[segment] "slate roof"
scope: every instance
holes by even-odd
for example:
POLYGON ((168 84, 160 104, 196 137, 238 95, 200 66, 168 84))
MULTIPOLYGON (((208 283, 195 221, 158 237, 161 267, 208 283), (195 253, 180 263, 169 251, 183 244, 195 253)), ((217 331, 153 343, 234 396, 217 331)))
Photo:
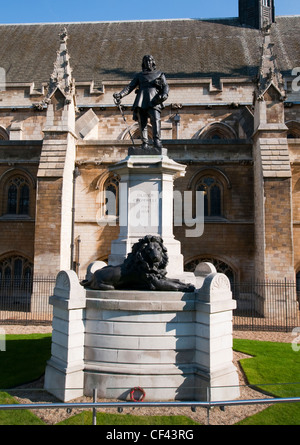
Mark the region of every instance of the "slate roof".
MULTIPOLYGON (((262 35, 259 30, 239 26, 238 19, 209 20, 186 19, 182 20, 173 20, 113 22, 94 22, 61 24, 22 24, 0 25, 0 66, 6 70, 7 82, 35 82, 37 88, 43 82, 48 82, 59 46, 59 34, 65 26, 69 34, 68 46, 74 78, 77 82, 94 80, 96 87, 106 80, 129 80, 135 72, 140 70, 142 57, 146 54, 152 54, 156 60, 158 68, 165 72, 169 78, 185 78, 212 77, 216 79, 229 76, 240 77, 255 75, 259 64, 262 35)), ((276 25, 273 25, 272 36, 278 58, 278 64, 283 74, 289 74, 291 69, 300 65, 300 16, 276 17, 276 25)))

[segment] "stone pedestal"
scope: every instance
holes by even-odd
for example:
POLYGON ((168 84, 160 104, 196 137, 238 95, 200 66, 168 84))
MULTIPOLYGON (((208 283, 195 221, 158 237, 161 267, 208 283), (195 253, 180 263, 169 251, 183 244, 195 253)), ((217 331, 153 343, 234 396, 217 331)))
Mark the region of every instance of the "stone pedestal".
POLYGON ((130 399, 130 390, 134 387, 142 387, 146 394, 146 401, 181 400, 189 400, 194 398, 194 353, 195 349, 194 322, 195 293, 165 292, 87 291, 85 347, 85 395, 92 396, 93 388, 97 388, 99 397, 105 398, 130 399))
POLYGON ((204 278, 203 286, 199 289, 196 305, 195 352, 195 362, 196 366, 195 385, 198 400, 205 400, 218 401, 238 398, 240 393, 239 388, 239 381, 236 368, 233 364, 233 337, 232 333, 233 311, 236 307, 236 301, 233 300, 229 280, 225 275, 212 272, 204 278))
POLYGON ((63 271, 58 274, 54 291, 54 295, 50 297, 50 302, 53 306, 53 325, 51 355, 51 359, 48 361, 45 374, 45 389, 56 397, 64 402, 74 399, 83 395, 84 390, 84 310, 86 302, 85 295, 85 291, 79 283, 77 275, 74 271, 63 272, 63 271))
POLYGON ((178 277, 183 274, 183 258, 181 254, 181 245, 179 241, 175 240, 173 232, 173 182, 175 177, 184 176, 186 166, 179 164, 164 154, 160 155, 138 155, 129 156, 120 162, 110 167, 111 171, 120 176, 119 194, 120 212, 119 222, 120 226, 120 231, 118 239, 112 242, 109 260, 109 265, 116 265, 121 264, 130 252, 133 245, 141 238, 149 234, 161 236, 168 251, 169 261, 167 270, 169 275, 178 277))
POLYGON ((53 326, 52 355, 46 367, 45 388, 61 400, 66 402, 82 395, 91 396, 96 387, 100 398, 127 400, 133 387, 142 387, 146 394, 146 401, 193 400, 207 401, 209 393, 210 400, 220 401, 237 398, 239 393, 237 372, 232 362, 232 311, 235 307, 230 290, 229 282, 225 275, 217 274, 213 266, 206 263, 197 268, 195 279, 199 287, 194 293, 141 291, 98 291, 86 290, 81 286, 75 272, 62 272, 58 275, 54 294, 50 299, 54 311, 53 326))

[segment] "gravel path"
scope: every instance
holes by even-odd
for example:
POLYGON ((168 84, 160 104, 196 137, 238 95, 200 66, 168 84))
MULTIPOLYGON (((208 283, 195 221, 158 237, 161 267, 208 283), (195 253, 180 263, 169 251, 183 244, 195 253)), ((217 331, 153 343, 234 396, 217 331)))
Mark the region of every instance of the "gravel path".
MULTIPOLYGON (((214 408, 209 411, 209 423, 212 425, 231 425, 264 409, 270 405, 250 405, 244 406, 226 407, 225 411, 222 411, 218 408, 214 408)), ((190 408, 158 408, 160 407, 146 408, 137 407, 133 408, 124 409, 123 414, 144 415, 184 415, 189 417, 201 424, 208 424, 208 413, 206 409, 202 408, 197 408, 196 412, 192 412, 190 408)), ((56 398, 52 396, 43 390, 43 377, 41 379, 28 385, 24 385, 10 392, 21 403, 45 403, 58 402, 56 398)), ((294 338, 293 333, 234 331, 234 338, 240 338, 264 341, 286 342, 291 343, 294 338)), ((266 398, 267 396, 247 386, 247 382, 238 361, 242 358, 249 357, 244 354, 234 352, 234 363, 237 367, 240 384, 240 399, 253 399, 266 398)), ((38 416, 48 424, 52 425, 69 417, 82 412, 80 409, 73 409, 70 414, 64 409, 44 409, 42 410, 31 410, 38 416)), ((28 326, 0 325, 1 329, 5 330, 6 334, 50 333, 52 331, 51 326, 28 326)), ((117 413, 117 408, 105 408, 98 411, 104 412, 117 413)), ((76 399, 76 402, 91 402, 93 399, 86 397, 76 399)), ((103 399, 97 401, 108 401, 103 399)))

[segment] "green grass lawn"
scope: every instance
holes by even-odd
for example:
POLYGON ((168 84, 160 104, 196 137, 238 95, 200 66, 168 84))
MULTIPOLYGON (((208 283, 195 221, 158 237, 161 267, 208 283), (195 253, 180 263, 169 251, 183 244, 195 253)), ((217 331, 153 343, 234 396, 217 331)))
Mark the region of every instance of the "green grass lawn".
MULTIPOLYGON (((248 380, 249 384, 255 387, 261 391, 274 397, 300 397, 300 352, 293 351, 290 343, 277 343, 234 339, 234 349, 253 356, 251 359, 242 359, 240 362, 248 380)), ((240 422, 239 424, 246 425, 300 425, 300 403, 285 404, 274 405, 251 417, 240 422)))
POLYGON ((44 374, 46 363, 51 354, 51 334, 33 334, 29 335, 6 335, 6 352, 0 352, 0 389, 9 389, 38 379, 44 374))
MULTIPOLYGON (((9 389, 38 379, 44 374, 46 362, 50 357, 51 351, 51 334, 41 335, 6 335, 6 351, 0 352, 0 390, 9 389)), ((0 410, 0 425, 42 425, 45 423, 28 410, 0 410)), ((15 399, 7 393, 2 391, 0 394, 0 404, 13 404, 17 403, 15 399)))
MULTIPOLYGON (((43 421, 28 410, 0 410, 0 426, 9 425, 45 425, 43 421)), ((18 403, 13 397, 8 394, 4 392, 0 392, 0 404, 5 405, 10 405, 18 403)))
MULTIPOLYGON (((250 385, 275 397, 300 397, 300 352, 293 352, 291 344, 283 343, 276 343, 234 339, 234 349, 252 356, 252 358, 240 360, 250 385)), ((30 335, 6 335, 6 351, 0 352, 0 391, 0 404, 12 404, 17 402, 6 390, 36 380, 44 374, 46 363, 51 353, 51 334, 34 334, 30 335)), ((239 425, 300 425, 300 403, 274 405, 251 417, 242 421, 239 425)), ((192 425, 196 423, 186 416, 138 416, 118 414, 108 414, 97 412, 97 425, 192 425)), ((8 411, 0 410, 0 425, 42 425, 42 421, 28 410, 12 410, 8 411)), ((92 425, 92 411, 86 411, 72 417, 60 424, 66 425, 92 425)))

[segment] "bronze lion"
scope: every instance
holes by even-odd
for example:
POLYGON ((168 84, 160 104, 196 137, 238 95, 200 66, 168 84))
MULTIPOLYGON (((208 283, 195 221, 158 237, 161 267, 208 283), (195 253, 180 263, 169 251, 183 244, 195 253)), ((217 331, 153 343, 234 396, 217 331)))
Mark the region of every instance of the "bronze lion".
POLYGON ((131 253, 129 253, 123 264, 116 266, 107 266, 101 269, 95 271, 90 279, 82 281, 81 284, 86 288, 96 290, 140 290, 163 291, 170 291, 193 292, 195 289, 193 285, 183 283, 178 280, 170 279, 166 277, 167 272, 166 267, 168 263, 168 258, 167 251, 160 236, 147 235, 143 238, 133 245, 131 253))

